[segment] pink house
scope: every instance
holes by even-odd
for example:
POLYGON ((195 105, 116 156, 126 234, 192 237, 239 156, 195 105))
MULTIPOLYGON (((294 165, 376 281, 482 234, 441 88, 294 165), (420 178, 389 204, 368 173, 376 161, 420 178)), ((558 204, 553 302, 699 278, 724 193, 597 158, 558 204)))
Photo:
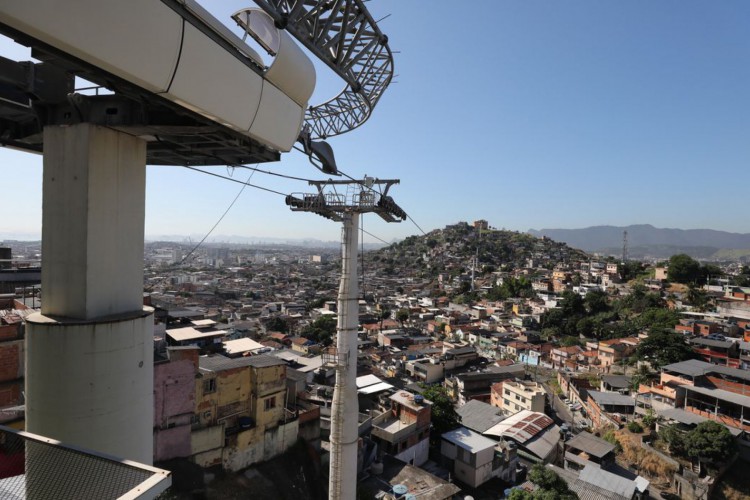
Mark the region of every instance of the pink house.
POLYGON ((189 347, 170 347, 167 352, 168 359, 155 361, 154 368, 154 463, 180 457, 189 457, 191 453, 191 419, 195 409, 195 378, 198 368, 199 347, 187 346, 189 347))

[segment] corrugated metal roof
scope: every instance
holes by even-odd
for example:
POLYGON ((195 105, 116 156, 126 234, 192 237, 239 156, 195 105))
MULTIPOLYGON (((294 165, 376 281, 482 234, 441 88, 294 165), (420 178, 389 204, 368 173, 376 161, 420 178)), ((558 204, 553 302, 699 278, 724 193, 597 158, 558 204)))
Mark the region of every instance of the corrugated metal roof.
POLYGON ((715 389, 686 385, 680 385, 680 387, 690 391, 716 398, 720 400, 726 401, 750 408, 750 396, 743 395, 720 389, 715 389))
POLYGON ((479 433, 483 433, 506 418, 500 414, 500 409, 487 403, 477 400, 470 400, 456 410, 461 417, 461 423, 466 427, 479 433))
POLYGON ((694 377, 705 373, 707 368, 714 366, 709 363, 698 360, 692 359, 663 366, 662 369, 694 377))
POLYGON ((635 493, 636 489, 636 485, 635 481, 630 480, 609 472, 591 464, 585 466, 579 475, 579 480, 583 481, 608 491, 613 492, 625 498, 631 499, 635 493))
POLYGON ((693 359, 663 366, 663 369, 695 377, 709 373, 717 373, 743 380, 750 381, 750 371, 742 369, 716 365, 703 361, 693 359))
POLYGON ((709 419, 700 415, 677 408, 668 408, 668 409, 657 411, 658 415, 667 419, 690 425, 694 425, 709 419))
POLYGON ((234 354, 256 350, 265 348, 263 345, 249 338, 242 338, 240 339, 232 340, 223 342, 224 347, 225 351, 229 354, 234 354))
POLYGON ((711 347, 715 347, 728 348, 732 346, 733 342, 725 340, 717 340, 705 338, 696 338, 688 341, 693 344, 706 346, 711 347))
POLYGON ((361 388, 356 391, 360 394, 372 394, 390 389, 394 387, 394 386, 385 382, 379 382, 381 383, 372 384, 361 388))
POLYGON ((256 367, 257 368, 286 365, 286 362, 276 357, 264 354, 259 355, 255 355, 248 358, 250 366, 256 367))
POLYGON ((251 366, 257 368, 282 365, 287 365, 284 361, 275 357, 267 355, 260 355, 237 358, 229 358, 225 356, 216 354, 217 355, 203 356, 199 357, 199 367, 205 370, 215 372, 251 366))
POLYGON ((180 342, 213 337, 225 336, 228 332, 221 330, 208 332, 200 331, 192 327, 186 327, 175 329, 165 331, 174 341, 180 342))
POLYGON ((579 479, 577 472, 560 468, 549 463, 546 467, 550 468, 568 484, 569 489, 578 495, 579 500, 631 500, 631 497, 626 498, 617 493, 586 482, 579 479))
POLYGON ((457 429, 443 434, 442 438, 462 448, 474 453, 490 448, 494 448, 497 442, 483 436, 471 430, 464 427, 461 427, 457 429))
POLYGON ((588 395, 592 397, 599 405, 633 406, 635 406, 635 401, 633 397, 613 392, 609 392, 593 391, 589 390, 588 395))
POLYGON ((574 437, 567 442, 567 447, 583 451, 592 456, 600 458, 615 450, 615 445, 612 444, 589 433, 584 431, 574 437))
POLYGON ((557 447, 560 440, 560 428, 556 425, 552 425, 538 434, 534 438, 521 445, 525 448, 538 457, 543 460, 547 460, 549 457, 557 447))
POLYGON ((629 388, 631 384, 631 378, 623 375, 603 375, 602 380, 607 384, 613 387, 620 388, 629 388))
POLYGON ((554 424, 553 420, 545 414, 528 410, 523 410, 507 418, 486 431, 485 434, 505 437, 510 438, 520 443, 525 443, 547 428, 554 424))
POLYGON ((360 388, 376 384, 383 382, 383 380, 372 374, 361 376, 356 378, 356 384, 357 388, 360 388))

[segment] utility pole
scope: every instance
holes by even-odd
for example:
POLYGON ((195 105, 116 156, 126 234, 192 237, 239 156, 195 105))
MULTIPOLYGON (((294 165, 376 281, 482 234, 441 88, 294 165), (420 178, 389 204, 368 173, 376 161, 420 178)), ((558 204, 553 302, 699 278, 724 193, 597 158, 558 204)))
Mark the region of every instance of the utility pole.
POLYGON ((399 222, 406 219, 406 214, 387 193, 393 184, 398 184, 399 180, 381 180, 365 177, 364 181, 309 181, 319 191, 314 194, 294 194, 287 196, 286 201, 291 210, 311 212, 342 223, 342 270, 338 298, 338 315, 336 347, 323 354, 324 366, 335 368, 336 376, 331 412, 329 499, 342 500, 353 500, 356 496, 358 429, 358 405, 356 381, 358 310, 357 253, 358 234, 360 214, 373 211, 388 222, 399 222))

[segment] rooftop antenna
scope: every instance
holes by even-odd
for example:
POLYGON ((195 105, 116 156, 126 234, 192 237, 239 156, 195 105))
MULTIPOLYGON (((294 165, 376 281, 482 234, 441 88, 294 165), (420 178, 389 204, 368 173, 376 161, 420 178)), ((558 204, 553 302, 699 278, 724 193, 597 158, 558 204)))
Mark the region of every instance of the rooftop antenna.
POLYGON ((319 181, 308 181, 318 192, 309 194, 295 193, 286 197, 286 203, 292 211, 311 212, 343 224, 342 235, 342 270, 338 298, 336 348, 328 349, 323 355, 323 365, 335 369, 336 377, 331 412, 329 499, 347 500, 356 498, 358 429, 358 406, 356 378, 358 311, 357 250, 360 214, 374 212, 388 222, 399 222, 407 219, 407 215, 388 194, 389 188, 400 180, 381 180, 365 176, 364 181, 337 180, 319 181))

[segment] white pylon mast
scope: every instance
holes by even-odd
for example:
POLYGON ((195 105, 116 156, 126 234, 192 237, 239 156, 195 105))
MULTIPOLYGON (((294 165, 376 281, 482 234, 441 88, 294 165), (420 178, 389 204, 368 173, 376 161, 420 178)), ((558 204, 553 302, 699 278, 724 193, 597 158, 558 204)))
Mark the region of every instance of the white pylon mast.
POLYGON ((309 182, 318 187, 318 194, 297 194, 288 196, 286 202, 293 211, 309 211, 343 223, 342 236, 342 270, 338 298, 338 315, 336 347, 324 353, 324 364, 336 368, 336 377, 331 411, 329 499, 340 500, 354 500, 356 496, 358 437, 358 404, 356 382, 356 365, 358 346, 358 306, 359 294, 357 276, 357 258, 359 219, 363 212, 375 212, 388 222, 396 222, 406 219, 406 214, 387 194, 389 187, 400 181, 394 180, 378 180, 366 177, 364 181, 331 181, 309 182), (342 194, 335 191, 336 186, 347 186, 347 192, 342 194), (372 187, 385 185, 382 195, 372 187), (324 193, 325 186, 333 188, 334 192, 324 193))
POLYGON ((357 249, 360 213, 346 213, 343 218, 342 241, 342 270, 338 298, 338 319, 336 343, 336 351, 339 355, 339 363, 340 369, 336 370, 336 376, 332 406, 329 488, 329 499, 354 499, 356 494, 357 458, 358 436, 358 406, 356 381, 358 310, 357 249))

